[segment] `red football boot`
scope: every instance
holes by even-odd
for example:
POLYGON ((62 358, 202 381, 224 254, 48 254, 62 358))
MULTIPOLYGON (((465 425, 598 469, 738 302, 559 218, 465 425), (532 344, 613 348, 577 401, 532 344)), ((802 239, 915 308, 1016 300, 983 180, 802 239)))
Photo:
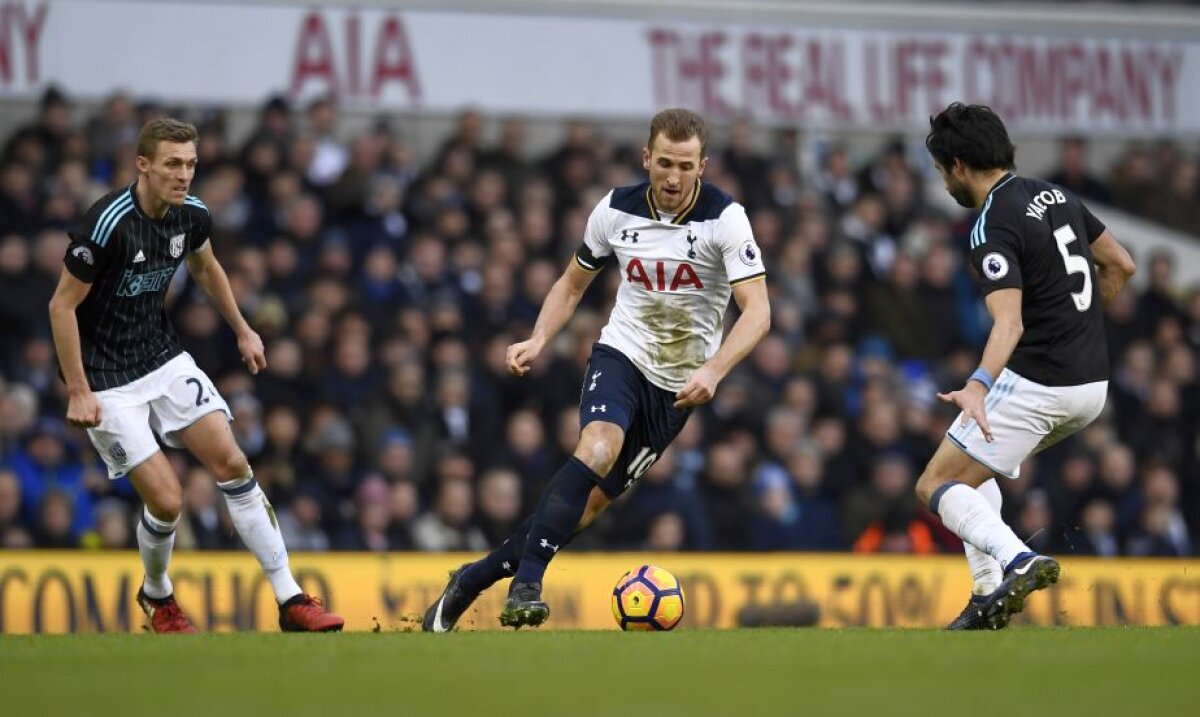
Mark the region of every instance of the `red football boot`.
POLYGON ((283 632, 332 632, 341 631, 344 625, 343 618, 324 609, 322 601, 318 598, 305 594, 301 594, 290 599, 280 607, 279 625, 283 632))
POLYGON ((172 594, 162 599, 149 598, 145 593, 143 589, 139 589, 136 600, 150 621, 152 630, 158 634, 194 634, 198 631, 179 606, 172 594))

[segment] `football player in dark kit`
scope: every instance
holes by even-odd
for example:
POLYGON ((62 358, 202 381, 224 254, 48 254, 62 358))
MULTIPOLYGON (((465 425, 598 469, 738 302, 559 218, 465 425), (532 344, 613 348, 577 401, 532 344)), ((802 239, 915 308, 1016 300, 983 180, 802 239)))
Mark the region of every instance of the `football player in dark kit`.
POLYGON ((964 543, 974 580, 973 596, 949 629, 999 629, 1024 608, 1027 595, 1058 581, 1060 566, 1053 558, 1034 553, 1000 518, 1001 495, 995 477, 1017 478, 1022 460, 1081 430, 1099 415, 1105 404, 1109 375, 1102 304, 1112 300, 1136 270, 1131 256, 1078 199, 1058 186, 1013 174, 1015 149, 1000 118, 987 107, 955 103, 933 118, 926 144, 949 193, 962 206, 981 210, 970 236, 970 265, 994 322, 979 366, 963 388, 937 397, 962 409, 916 485, 917 494, 964 543))
POLYGON ((239 352, 252 374, 267 368, 262 341, 240 314, 227 277, 214 255, 209 240, 212 224, 206 205, 188 192, 197 163, 195 126, 172 119, 157 119, 143 127, 137 144, 137 182, 101 198, 69 233, 71 241, 58 287, 50 303, 50 318, 60 368, 68 389, 68 422, 85 429, 113 479, 127 474, 145 505, 136 533, 146 576, 136 597, 156 633, 188 633, 197 631, 176 602, 167 572, 182 504, 182 487, 154 437, 156 432, 168 446, 188 449, 215 476, 239 535, 261 565, 280 605, 279 624, 284 631, 340 631, 343 619, 326 611, 317 599, 303 593, 289 570, 287 552, 273 512, 230 428, 231 410, 208 378, 182 348, 163 306, 167 287, 182 262, 237 335, 239 352))

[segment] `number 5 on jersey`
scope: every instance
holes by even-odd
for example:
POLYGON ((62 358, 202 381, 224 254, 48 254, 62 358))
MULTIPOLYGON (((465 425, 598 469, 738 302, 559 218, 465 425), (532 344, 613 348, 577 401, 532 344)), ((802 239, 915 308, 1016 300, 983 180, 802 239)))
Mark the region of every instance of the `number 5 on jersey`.
POLYGON ((1070 225, 1064 225, 1053 231, 1058 248, 1063 260, 1065 269, 1068 274, 1081 273, 1085 281, 1081 292, 1072 292, 1071 296, 1078 312, 1085 312, 1090 308, 1092 301, 1092 289, 1091 268, 1086 257, 1071 255, 1067 246, 1078 239, 1070 225))

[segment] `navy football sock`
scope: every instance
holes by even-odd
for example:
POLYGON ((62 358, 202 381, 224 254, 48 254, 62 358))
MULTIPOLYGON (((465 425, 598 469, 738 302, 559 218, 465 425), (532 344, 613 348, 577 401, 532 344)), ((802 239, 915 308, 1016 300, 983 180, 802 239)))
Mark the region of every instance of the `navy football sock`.
POLYGON ((556 553, 570 541, 585 510, 590 493, 600 480, 598 475, 577 458, 571 457, 556 474, 543 494, 533 518, 521 560, 513 582, 541 583, 547 566, 556 553))
POLYGON ((516 528, 511 536, 500 546, 483 558, 466 567, 460 579, 463 588, 471 592, 481 592, 500 580, 514 574, 520 562, 533 516, 531 514, 516 528))

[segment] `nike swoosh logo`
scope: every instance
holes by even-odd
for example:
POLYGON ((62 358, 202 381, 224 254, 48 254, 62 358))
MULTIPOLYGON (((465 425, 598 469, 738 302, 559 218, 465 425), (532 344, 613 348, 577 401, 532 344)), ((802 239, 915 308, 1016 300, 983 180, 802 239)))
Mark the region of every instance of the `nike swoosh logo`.
POLYGON ((1024 576, 1029 570, 1040 558, 1032 558, 1026 565, 1019 568, 1015 568, 1014 572, 1019 575, 1024 576))
POLYGON ((443 633, 448 630, 442 626, 442 610, 445 598, 444 595, 439 601, 435 613, 432 628, 433 626, 433 632, 438 633, 443 633))

